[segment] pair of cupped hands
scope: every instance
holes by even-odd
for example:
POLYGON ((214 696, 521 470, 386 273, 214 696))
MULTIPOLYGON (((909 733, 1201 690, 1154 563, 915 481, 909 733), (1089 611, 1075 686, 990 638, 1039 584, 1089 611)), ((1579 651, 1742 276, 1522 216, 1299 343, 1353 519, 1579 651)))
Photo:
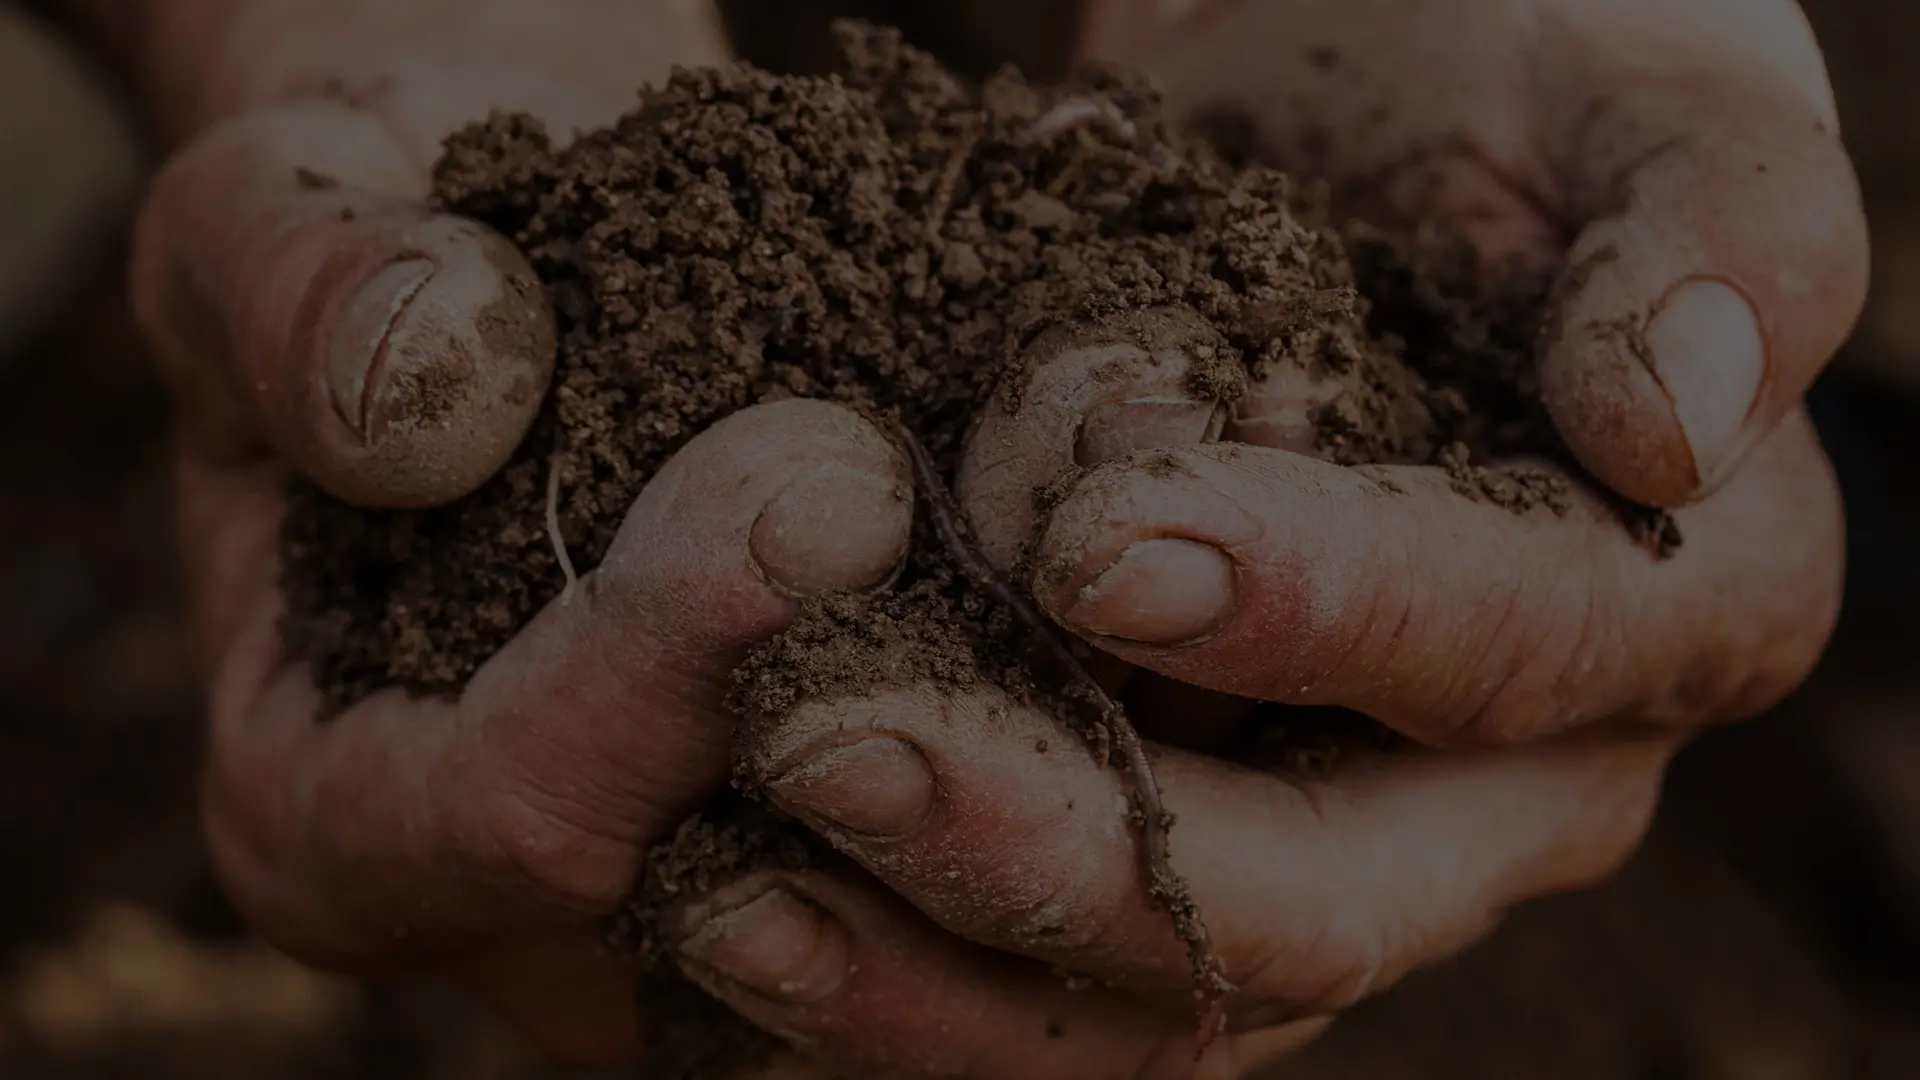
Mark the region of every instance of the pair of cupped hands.
MULTIPOLYGON (((1702 726, 1755 714, 1791 690, 1818 658, 1836 617, 1843 559, 1839 497, 1800 398, 1852 327, 1865 293, 1868 244, 1817 43, 1790 0, 1104 0, 1085 12, 1082 53, 1143 66, 1181 112, 1231 102, 1250 109, 1269 159, 1342 185, 1385 211, 1447 218, 1490 254, 1564 267, 1543 349, 1546 401, 1568 445, 1597 486, 1677 512, 1685 548, 1655 559, 1597 495, 1567 514, 1519 515, 1460 496, 1429 469, 1344 469, 1299 452, 1299 422, 1318 389, 1292 380, 1255 387, 1211 444, 1212 407, 1184 397, 1181 367, 1126 353, 1132 381, 1090 378, 1084 354, 1051 363, 1014 413, 992 410, 962 470, 959 494, 989 553, 1004 560, 1036 529, 1037 601, 1061 625, 1136 670, 1126 692, 1177 820, 1173 847, 1234 985, 1226 1032, 1196 1066, 1189 960, 1144 890, 1122 775, 1074 747, 1055 721, 992 692, 903 688, 852 701, 818 700, 750 739, 769 798, 834 842, 842 861, 688 896, 676 926, 682 970, 734 1010, 843 1075, 918 1077, 1239 1077, 1300 1044, 1341 1009, 1473 941, 1516 902, 1593 883, 1618 868, 1644 834, 1669 757, 1702 726), (1210 755, 1245 725, 1251 700, 1356 709, 1423 749, 1347 762, 1306 783, 1210 755), (1074 462, 1092 467, 1044 522, 1029 495, 1074 462), (1163 447, 1183 468, 1145 468, 1144 447, 1163 447)), ((690 443, 640 495, 605 563, 486 665, 457 704, 384 694, 324 723, 309 675, 279 644, 276 530, 290 473, 370 506, 416 505, 460 495, 497 468, 535 406, 522 391, 534 360, 510 347, 515 256, 502 240, 421 202, 442 136, 494 108, 531 111, 560 132, 610 121, 673 65, 719 62, 727 49, 706 0, 156 0, 107 8, 178 151, 158 179, 136 234, 135 304, 182 407, 179 510, 213 718, 204 802, 218 868, 253 925, 299 959, 362 975, 428 971, 467 984, 552 1055, 585 1063, 631 1058, 653 1037, 627 962, 600 947, 600 921, 632 888, 645 853, 726 785, 736 737, 722 694, 746 647, 781 630, 804 597, 884 583, 910 536, 909 467, 883 433, 833 404, 789 400, 733 415, 690 443), (471 391, 453 404, 420 391, 451 378, 471 391)))

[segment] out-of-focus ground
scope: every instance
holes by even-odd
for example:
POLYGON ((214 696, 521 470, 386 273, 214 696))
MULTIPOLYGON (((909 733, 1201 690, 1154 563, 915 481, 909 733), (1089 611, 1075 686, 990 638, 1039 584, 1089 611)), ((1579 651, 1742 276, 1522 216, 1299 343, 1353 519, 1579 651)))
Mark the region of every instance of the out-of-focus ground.
MULTIPOLYGON (((1768 719, 1705 739, 1675 769, 1668 805, 1644 854, 1611 886, 1522 909, 1488 945, 1358 1011, 1280 1075, 1292 1079, 1897 1080, 1920 1070, 1920 763, 1920 562, 1920 507, 1912 463, 1920 462, 1920 408, 1892 388, 1920 388, 1920 75, 1908 72, 1920 11, 1906 0, 1824 0, 1811 5, 1828 45, 1876 224, 1879 281, 1873 310, 1841 370, 1817 394, 1818 413, 1846 485, 1854 521, 1849 613, 1830 659, 1806 690, 1768 719)), ((0 623, 0 1077, 19 1080, 311 1077, 560 1078, 456 998, 429 986, 356 987, 303 971, 250 942, 221 900, 199 845, 192 808, 198 710, 171 559, 164 405, 112 285, 71 290, 0 368, 0 623)), ((977 65, 1000 55, 1044 60, 1068 31, 1054 3, 919 5, 910 28, 977 65), (993 31, 989 18, 1009 11, 1040 19, 1036 33, 993 31)), ((0 108, 0 203, 26 198, 19 161, 58 161, 14 137, 0 108)), ((760 22, 761 47, 805 42, 797 23, 760 22)), ((112 283, 118 253, 105 250, 93 262, 112 283)))

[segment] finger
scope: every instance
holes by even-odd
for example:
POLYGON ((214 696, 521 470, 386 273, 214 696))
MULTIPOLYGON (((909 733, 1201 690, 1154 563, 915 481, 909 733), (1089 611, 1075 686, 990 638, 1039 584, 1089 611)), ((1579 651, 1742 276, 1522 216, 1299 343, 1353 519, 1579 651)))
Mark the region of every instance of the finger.
POLYGON ((1211 441, 1219 435, 1226 418, 1225 398, 1238 393, 1237 362, 1227 364, 1225 342, 1205 320, 1187 308, 1171 307, 1135 312, 1088 326, 1064 324, 1046 331, 1026 350, 1033 367, 1011 409, 990 405, 982 412, 957 478, 957 492, 987 556, 1001 566, 1010 565, 1031 535, 1040 511, 1038 493, 1075 468, 1089 466, 1138 450, 1211 441))
POLYGON ((1869 244, 1858 185, 1842 140, 1825 80, 1801 75, 1820 68, 1818 49, 1799 11, 1782 4, 1727 11, 1743 28, 1737 38, 1768 37, 1761 57, 1723 42, 1721 29, 1666 32, 1679 13, 1617 21, 1635 25, 1562 27, 1573 62, 1547 100, 1581 102, 1581 125, 1557 122, 1558 171, 1568 177, 1569 203, 1588 224, 1574 244, 1543 345, 1543 390, 1557 426, 1582 464, 1613 489, 1641 503, 1671 507, 1691 502, 1724 484, 1752 447, 1788 413, 1851 332, 1865 304, 1869 244))
MULTIPOLYGON (((1166 805, 1178 820, 1171 832, 1173 863, 1186 877, 1236 994, 1229 1002, 1243 1021, 1256 1024, 1337 1011, 1481 936, 1505 908, 1524 899, 1589 883, 1617 868, 1645 831, 1674 738, 1580 742, 1517 749, 1352 758, 1333 779, 1296 785, 1200 755, 1161 749, 1153 760, 1166 805)), ((810 703, 754 737, 753 760, 770 796, 946 928, 973 941, 1191 1006, 1192 969, 1185 947, 1146 892, 1126 778, 1074 743, 1055 717, 992 687, 956 695, 925 689, 889 690, 860 700, 810 703)))
POLYGON ((1194 1020, 1179 1010, 1157 1011, 1110 989, 1074 989, 1044 968, 975 948, 949 934, 898 899, 843 870, 824 868, 739 881, 689 907, 678 955, 681 968, 691 979, 751 1022, 788 1040, 806 1055, 838 1066, 843 1075, 954 1080, 1132 1078, 1239 1078, 1307 1041, 1322 1024, 1220 1038, 1200 1064, 1194 1061, 1194 1020))
POLYGON ((556 345, 552 314, 534 272, 507 240, 474 223, 421 209, 400 196, 416 184, 410 164, 372 115, 325 103, 251 115, 211 131, 161 172, 139 224, 133 273, 135 309, 190 414, 188 432, 206 451, 231 459, 267 448, 278 451, 327 491, 347 501, 381 507, 421 507, 447 502, 476 488, 508 460, 537 413, 553 369, 556 345))
POLYGON ((1780 427, 1747 470, 1719 495, 1679 516, 1685 546, 1673 559, 1655 559, 1602 502, 1581 498, 1565 517, 1540 509, 1523 515, 1457 494, 1445 474, 1428 469, 1345 469, 1286 453, 1233 445, 1164 452, 1156 463, 1131 459, 1098 469, 1058 507, 1035 553, 1037 599, 1054 618, 1119 657, 1175 679, 1244 697, 1355 709, 1426 743, 1522 742, 1616 716, 1682 725, 1745 716, 1778 700, 1807 674, 1830 634, 1840 593, 1840 513, 1834 480, 1803 415, 1780 427))
POLYGON ((411 700, 392 690, 322 724, 310 672, 287 661, 278 642, 271 518, 235 516, 203 496, 187 525, 207 534, 187 550, 224 555, 230 562, 200 565, 198 587, 212 593, 245 590, 250 602, 222 630, 230 640, 214 682, 210 760, 206 786, 215 850, 241 904, 286 949, 320 964, 360 968, 503 939, 519 931, 574 923, 613 908, 632 884, 645 846, 708 798, 726 776, 731 718, 723 703, 729 675, 750 644, 778 632, 796 615, 796 595, 872 587, 887 578, 904 551, 911 521, 906 468, 887 439, 843 409, 820 402, 792 401, 737 413, 696 439, 655 477, 632 508, 607 559, 566 599, 558 600, 473 677, 458 704, 411 700))

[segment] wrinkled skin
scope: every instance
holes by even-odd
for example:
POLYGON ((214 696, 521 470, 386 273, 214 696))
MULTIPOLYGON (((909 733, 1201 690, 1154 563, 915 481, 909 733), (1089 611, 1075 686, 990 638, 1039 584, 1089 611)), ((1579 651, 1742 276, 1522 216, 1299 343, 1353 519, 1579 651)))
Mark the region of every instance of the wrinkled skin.
MULTIPOLYGON (((1800 681, 1824 645, 1838 606, 1841 528, 1835 485, 1798 400, 1855 320, 1865 287, 1865 229, 1817 49, 1789 0, 1251 0, 1106 2, 1088 8, 1085 51, 1145 65, 1185 110, 1233 100, 1253 109, 1267 154, 1399 211, 1447 215, 1491 252, 1568 265, 1545 355, 1550 407, 1583 465, 1628 496, 1678 509, 1688 546, 1672 562, 1653 562, 1593 500, 1566 517, 1512 515, 1462 499, 1422 469, 1343 470, 1294 451, 1305 386, 1260 386, 1225 428, 1181 397, 1177 368, 1136 360, 1132 385, 1092 384, 1062 355, 1018 414, 994 416, 961 474, 961 494, 996 558, 1040 527, 1038 599, 1051 616, 1134 669, 1128 692, 1178 822, 1173 842, 1239 993, 1199 1076, 1235 1078, 1308 1039, 1328 1015, 1475 940, 1512 904, 1605 877, 1637 846, 1672 752, 1695 730, 1764 709, 1800 681), (1250 699, 1346 706, 1387 722, 1429 749, 1385 760, 1357 755, 1331 778, 1302 786, 1205 754, 1242 724, 1250 699), (1025 493, 1072 460, 1095 466, 1048 522, 1034 522, 1025 493), (1166 446, 1184 469, 1146 469, 1135 450, 1166 446)), ((138 226, 137 309, 182 407, 181 522, 212 706, 207 825, 221 871, 254 926, 300 959, 349 972, 431 971, 466 984, 557 1057, 586 1062, 630 1058, 647 1038, 625 967, 594 948, 593 920, 621 900, 646 849, 724 784, 732 730, 720 694, 745 647, 785 626, 802 595, 884 582, 909 536, 906 466, 877 431, 826 403, 790 402, 741 412, 690 443, 638 499, 608 560, 483 669, 457 706, 381 695, 322 727, 308 676, 278 646, 274 535, 290 469, 364 504, 422 505, 458 497, 496 466, 533 410, 550 356, 542 310, 510 301, 524 266, 485 231, 419 208, 440 135, 494 107, 532 111, 560 131, 611 120, 638 82, 724 53, 715 20, 699 2, 560 0, 171 0, 95 6, 121 34, 177 147, 138 226), (407 388, 451 372, 465 392, 430 417, 407 388)), ((1180 945, 1144 899, 1119 776, 1077 751, 1052 720, 996 698, 905 688, 865 700, 812 702, 752 740, 773 799, 836 842, 846 861, 801 875, 743 881, 686 906, 684 970, 740 1013, 850 1075, 917 1077, 1155 1077, 1191 1075, 1193 1021, 1180 945), (1094 989, 1068 989, 1055 967, 1094 978, 1094 989)))

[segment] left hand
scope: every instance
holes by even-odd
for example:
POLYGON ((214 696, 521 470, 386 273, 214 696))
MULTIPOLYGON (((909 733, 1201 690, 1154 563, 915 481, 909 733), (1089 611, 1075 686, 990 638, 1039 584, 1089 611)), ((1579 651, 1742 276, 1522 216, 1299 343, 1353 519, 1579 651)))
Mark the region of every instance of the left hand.
MULTIPOLYGON (((1205 415, 1178 408, 1179 373, 1142 362, 1132 383, 1088 379, 1064 362, 1038 374, 1021 413, 994 416, 961 475, 962 495, 988 546, 1004 561, 1035 522, 1028 494, 1077 457, 1104 460, 1055 511, 1035 553, 1040 603, 1066 627, 1144 672, 1129 692, 1178 822, 1173 848, 1236 986, 1230 1025, 1197 1074, 1237 1078, 1313 1034, 1318 1020, 1475 940, 1511 905, 1606 877, 1638 846, 1672 752, 1702 726, 1756 714, 1797 686, 1823 650, 1838 610, 1843 532, 1835 482, 1798 400, 1857 318, 1865 286, 1865 230, 1817 47, 1789 0, 1520 0, 1497 4, 1408 0, 1110 1, 1090 12, 1089 48, 1148 67, 1182 109, 1232 100, 1254 106, 1274 157, 1376 197, 1386 209, 1448 216, 1486 251, 1567 265, 1543 361, 1552 412, 1580 463, 1623 496, 1679 510, 1687 547, 1671 562, 1655 562, 1595 497, 1567 517, 1525 516, 1462 499, 1428 469, 1346 469, 1261 444, 1259 417, 1240 416, 1239 445, 1196 446, 1205 415), (1245 722, 1249 699, 1356 709, 1429 748, 1382 758, 1356 753, 1329 779, 1296 785, 1206 754, 1245 722), (1646 348, 1615 349, 1595 326, 1627 319, 1646 348), (1127 449, 1167 445, 1181 468, 1146 467, 1127 449)), ((738 1011, 855 1075, 1041 1078, 1190 1076, 1193 1023, 1185 954, 1145 896, 1120 776, 1092 760, 1053 721, 988 691, 956 699, 908 689, 860 700, 809 703, 754 745, 775 802, 815 826, 873 879, 841 866, 739 882, 694 912, 686 970, 738 1011), (1097 989, 1069 990, 1050 968, 1090 977, 1097 989)), ((1252 409, 1289 410, 1286 386, 1256 387, 1252 409)))

